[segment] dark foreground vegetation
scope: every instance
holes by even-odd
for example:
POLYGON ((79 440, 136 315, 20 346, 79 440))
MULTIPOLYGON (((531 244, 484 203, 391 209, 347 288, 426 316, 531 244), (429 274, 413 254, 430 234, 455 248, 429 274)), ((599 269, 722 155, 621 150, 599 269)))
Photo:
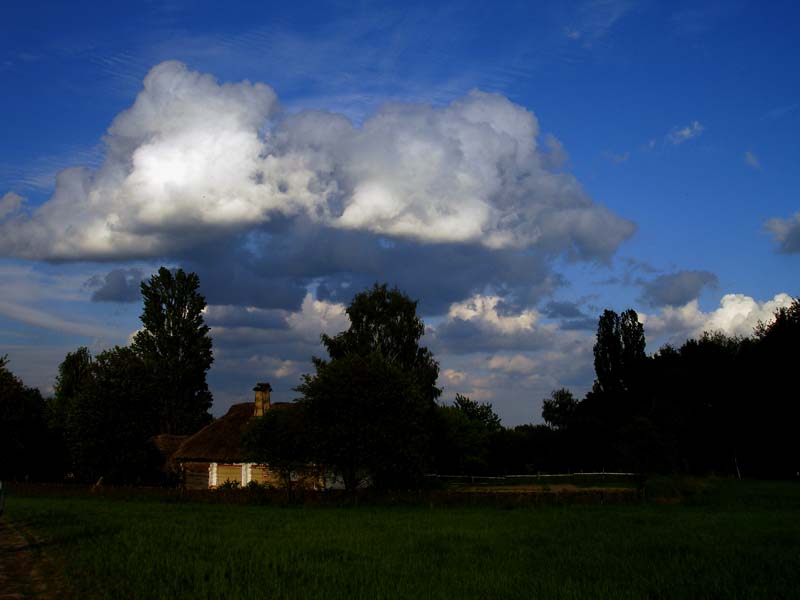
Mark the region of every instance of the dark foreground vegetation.
POLYGON ((119 498, 11 492, 6 511, 15 524, 40 542, 38 552, 46 553, 70 585, 76 598, 584 598, 796 598, 800 577, 800 487, 792 482, 675 479, 663 478, 647 482, 648 501, 616 505, 556 505, 517 507, 451 506, 446 510, 421 503, 390 507, 372 504, 344 508, 223 505, 180 501, 164 497, 119 498))

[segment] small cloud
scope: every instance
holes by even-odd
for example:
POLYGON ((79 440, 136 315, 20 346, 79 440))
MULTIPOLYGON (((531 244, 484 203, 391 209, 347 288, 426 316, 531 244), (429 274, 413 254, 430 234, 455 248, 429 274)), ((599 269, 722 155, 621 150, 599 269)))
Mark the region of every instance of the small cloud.
POLYGON ((489 370, 496 370, 507 373, 513 373, 522 374, 532 372, 536 366, 536 361, 522 354, 515 354, 511 355, 503 354, 492 356, 488 363, 489 370))
POLYGON ((576 318, 584 316, 577 303, 562 301, 550 301, 545 306, 542 312, 549 318, 576 318))
POLYGON ((0 198, 0 220, 6 216, 18 211, 26 200, 11 190, 0 198))
POLYGON ((137 268, 125 269, 121 268, 113 270, 103 276, 95 275, 85 282, 85 287, 96 288, 91 297, 92 302, 106 302, 129 303, 138 301, 141 297, 140 285, 144 275, 142 270, 137 268))
POLYGON ((740 14, 743 2, 707 2, 701 7, 692 6, 675 12, 669 19, 670 28, 677 34, 684 36, 696 37, 709 33, 722 25, 725 21, 735 17, 740 14))
POLYGON ((717 287, 718 279, 714 273, 708 271, 688 270, 683 270, 672 273, 661 275, 649 281, 642 282, 642 300, 652 306, 660 307, 665 306, 681 306, 697 298, 705 287, 717 287))
POLYGON ((675 127, 667 134, 666 139, 675 146, 697 137, 704 131, 704 127, 696 120, 690 124, 683 127, 675 127))
POLYGON ((630 158, 630 153, 626 152, 622 154, 616 154, 609 151, 603 155, 614 164, 620 164, 625 162, 630 158))
POLYGON ((253 355, 246 360, 249 367, 259 372, 268 374, 276 378, 285 378, 296 373, 300 372, 303 366, 296 361, 281 359, 273 356, 259 355, 253 355))
POLYGON ((794 112, 800 107, 800 103, 794 103, 792 104, 776 107, 766 112, 762 117, 763 120, 778 120, 794 112))
POLYGON ((657 144, 657 140, 654 138, 652 138, 645 143, 642 148, 647 151, 651 151, 654 150, 657 144))
POLYGON ((594 330, 597 326, 597 318, 591 317, 581 317, 583 318, 565 320, 561 322, 560 328, 565 331, 589 331, 594 330))
POLYGON ((346 308, 343 304, 314 299, 311 294, 307 293, 303 300, 300 312, 291 314, 287 319, 288 326, 298 335, 303 336, 306 340, 317 341, 321 332, 333 335, 346 329, 350 323, 346 312, 346 308))
POLYGON ((442 373, 445 379, 451 384, 458 385, 464 382, 467 378, 467 374, 462 371, 454 369, 445 369, 442 373))
POLYGON ((778 252, 784 254, 796 254, 800 253, 800 211, 793 216, 785 219, 776 218, 769 219, 765 224, 764 228, 772 234, 774 241, 778 243, 778 252))
POLYGON ((570 20, 571 24, 563 29, 565 37, 572 40, 582 40, 582 45, 587 48, 591 47, 593 43, 608 35, 615 25, 635 8, 635 3, 630 0, 587 0, 577 4, 570 20))
POLYGON ((756 170, 761 170, 760 162, 757 156, 753 152, 749 150, 745 152, 744 157, 745 163, 752 168, 756 170))

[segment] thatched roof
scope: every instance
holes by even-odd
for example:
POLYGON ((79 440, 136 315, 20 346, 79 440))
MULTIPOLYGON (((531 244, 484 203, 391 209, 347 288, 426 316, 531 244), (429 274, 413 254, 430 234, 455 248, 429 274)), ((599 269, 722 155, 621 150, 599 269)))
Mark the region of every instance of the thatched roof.
POLYGON ((213 421, 208 425, 181 443, 177 450, 172 456, 172 460, 183 462, 187 461, 228 463, 243 462, 243 452, 241 446, 242 435, 248 423, 254 415, 254 406, 252 402, 232 405, 226 415, 213 421))

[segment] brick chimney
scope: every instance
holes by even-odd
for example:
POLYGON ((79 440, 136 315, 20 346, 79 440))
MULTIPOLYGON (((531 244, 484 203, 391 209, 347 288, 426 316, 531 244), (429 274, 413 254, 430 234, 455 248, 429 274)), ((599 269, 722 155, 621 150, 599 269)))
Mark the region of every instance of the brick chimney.
POLYGON ((254 416, 259 417, 264 415, 265 411, 269 410, 271 404, 270 399, 270 394, 272 389, 270 383, 257 383, 257 385, 253 388, 255 393, 255 405, 254 416))

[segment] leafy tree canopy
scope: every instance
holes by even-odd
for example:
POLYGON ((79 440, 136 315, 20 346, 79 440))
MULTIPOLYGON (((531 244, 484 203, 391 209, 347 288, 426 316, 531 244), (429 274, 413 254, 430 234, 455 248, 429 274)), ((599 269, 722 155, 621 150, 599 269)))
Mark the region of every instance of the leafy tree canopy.
POLYGON ((377 352, 392 364, 413 374, 423 392, 433 401, 442 392, 436 386, 439 370, 438 363, 428 349, 418 344, 425 330, 424 324, 416 312, 417 303, 396 288, 389 290, 386 284, 376 284, 371 289, 357 294, 346 310, 351 324, 348 329, 334 336, 322 335, 322 340, 332 360, 354 354, 364 356, 377 352))
POLYGON ((45 418, 45 403, 38 389, 27 386, 7 368, 8 360, 7 356, 0 356, 0 479, 37 477, 41 473, 48 458, 48 435, 45 418))
POLYGON ((478 423, 488 432, 494 432, 499 431, 502 427, 500 418, 494 411, 491 403, 481 403, 472 400, 468 397, 457 393, 455 397, 453 407, 471 421, 478 423))
POLYGON ((75 397, 70 401, 66 435, 75 473, 79 478, 91 481, 102 476, 105 481, 123 483, 142 483, 147 477, 155 459, 147 444, 148 438, 157 433, 157 408, 151 403, 152 395, 144 361, 128 347, 116 347, 98 354, 91 364, 90 369, 75 397))
POLYGON ((305 406, 299 403, 280 405, 274 405, 261 417, 254 419, 245 432, 242 444, 249 461, 267 464, 280 473, 285 488, 290 497, 292 492, 291 476, 293 472, 306 470, 314 457, 313 445, 315 441, 309 432, 305 406))
POLYGON ((645 339, 643 325, 639 322, 637 313, 630 308, 619 315, 614 311, 606 309, 599 319, 596 340, 593 350, 595 371, 597 376, 596 385, 598 390, 612 395, 629 391, 646 358, 645 349, 645 339))
POLYGON ((185 273, 181 268, 174 272, 162 267, 150 280, 141 284, 144 306, 141 318, 143 328, 134 337, 132 348, 144 361, 160 404, 159 415, 160 433, 187 434, 195 431, 210 419, 208 411, 213 400, 206 381, 206 375, 213 361, 212 342, 202 314, 207 302, 198 291, 200 278, 194 273, 185 273))
POLYGON ((58 368, 58 372, 54 388, 55 394, 49 405, 49 419, 51 427, 62 429, 66 427, 71 403, 89 382, 92 376, 93 357, 87 347, 79 347, 76 351, 68 353, 58 368))
POLYGON ((348 355, 317 365, 316 375, 306 375, 297 390, 303 394, 302 402, 308 410, 313 437, 316 441, 317 462, 340 473, 347 489, 352 490, 368 479, 377 487, 388 488, 415 484, 421 476, 427 461, 430 445, 431 405, 420 391, 413 374, 394 365, 378 352, 366 356, 348 355))
POLYGON ((542 417, 550 427, 557 430, 566 428, 573 419, 578 406, 578 402, 567 388, 562 388, 551 392, 551 398, 543 400, 542 417))
POLYGON ((430 434, 436 408, 438 365, 428 349, 418 345, 425 325, 415 312, 417 304, 399 291, 377 283, 372 289, 357 294, 347 310, 351 326, 335 336, 322 335, 322 340, 330 356, 329 361, 314 359, 316 374, 305 376, 297 391, 301 392, 318 445, 318 462, 338 471, 349 490, 353 489, 367 476, 378 487, 404 486, 420 478, 430 454, 430 434))
POLYGON ((491 403, 480 403, 457 393, 453 404, 440 406, 438 429, 434 442, 435 454, 435 465, 438 472, 445 474, 467 474, 471 475, 485 473, 489 471, 493 436, 503 430, 499 416, 494 412, 491 403))

